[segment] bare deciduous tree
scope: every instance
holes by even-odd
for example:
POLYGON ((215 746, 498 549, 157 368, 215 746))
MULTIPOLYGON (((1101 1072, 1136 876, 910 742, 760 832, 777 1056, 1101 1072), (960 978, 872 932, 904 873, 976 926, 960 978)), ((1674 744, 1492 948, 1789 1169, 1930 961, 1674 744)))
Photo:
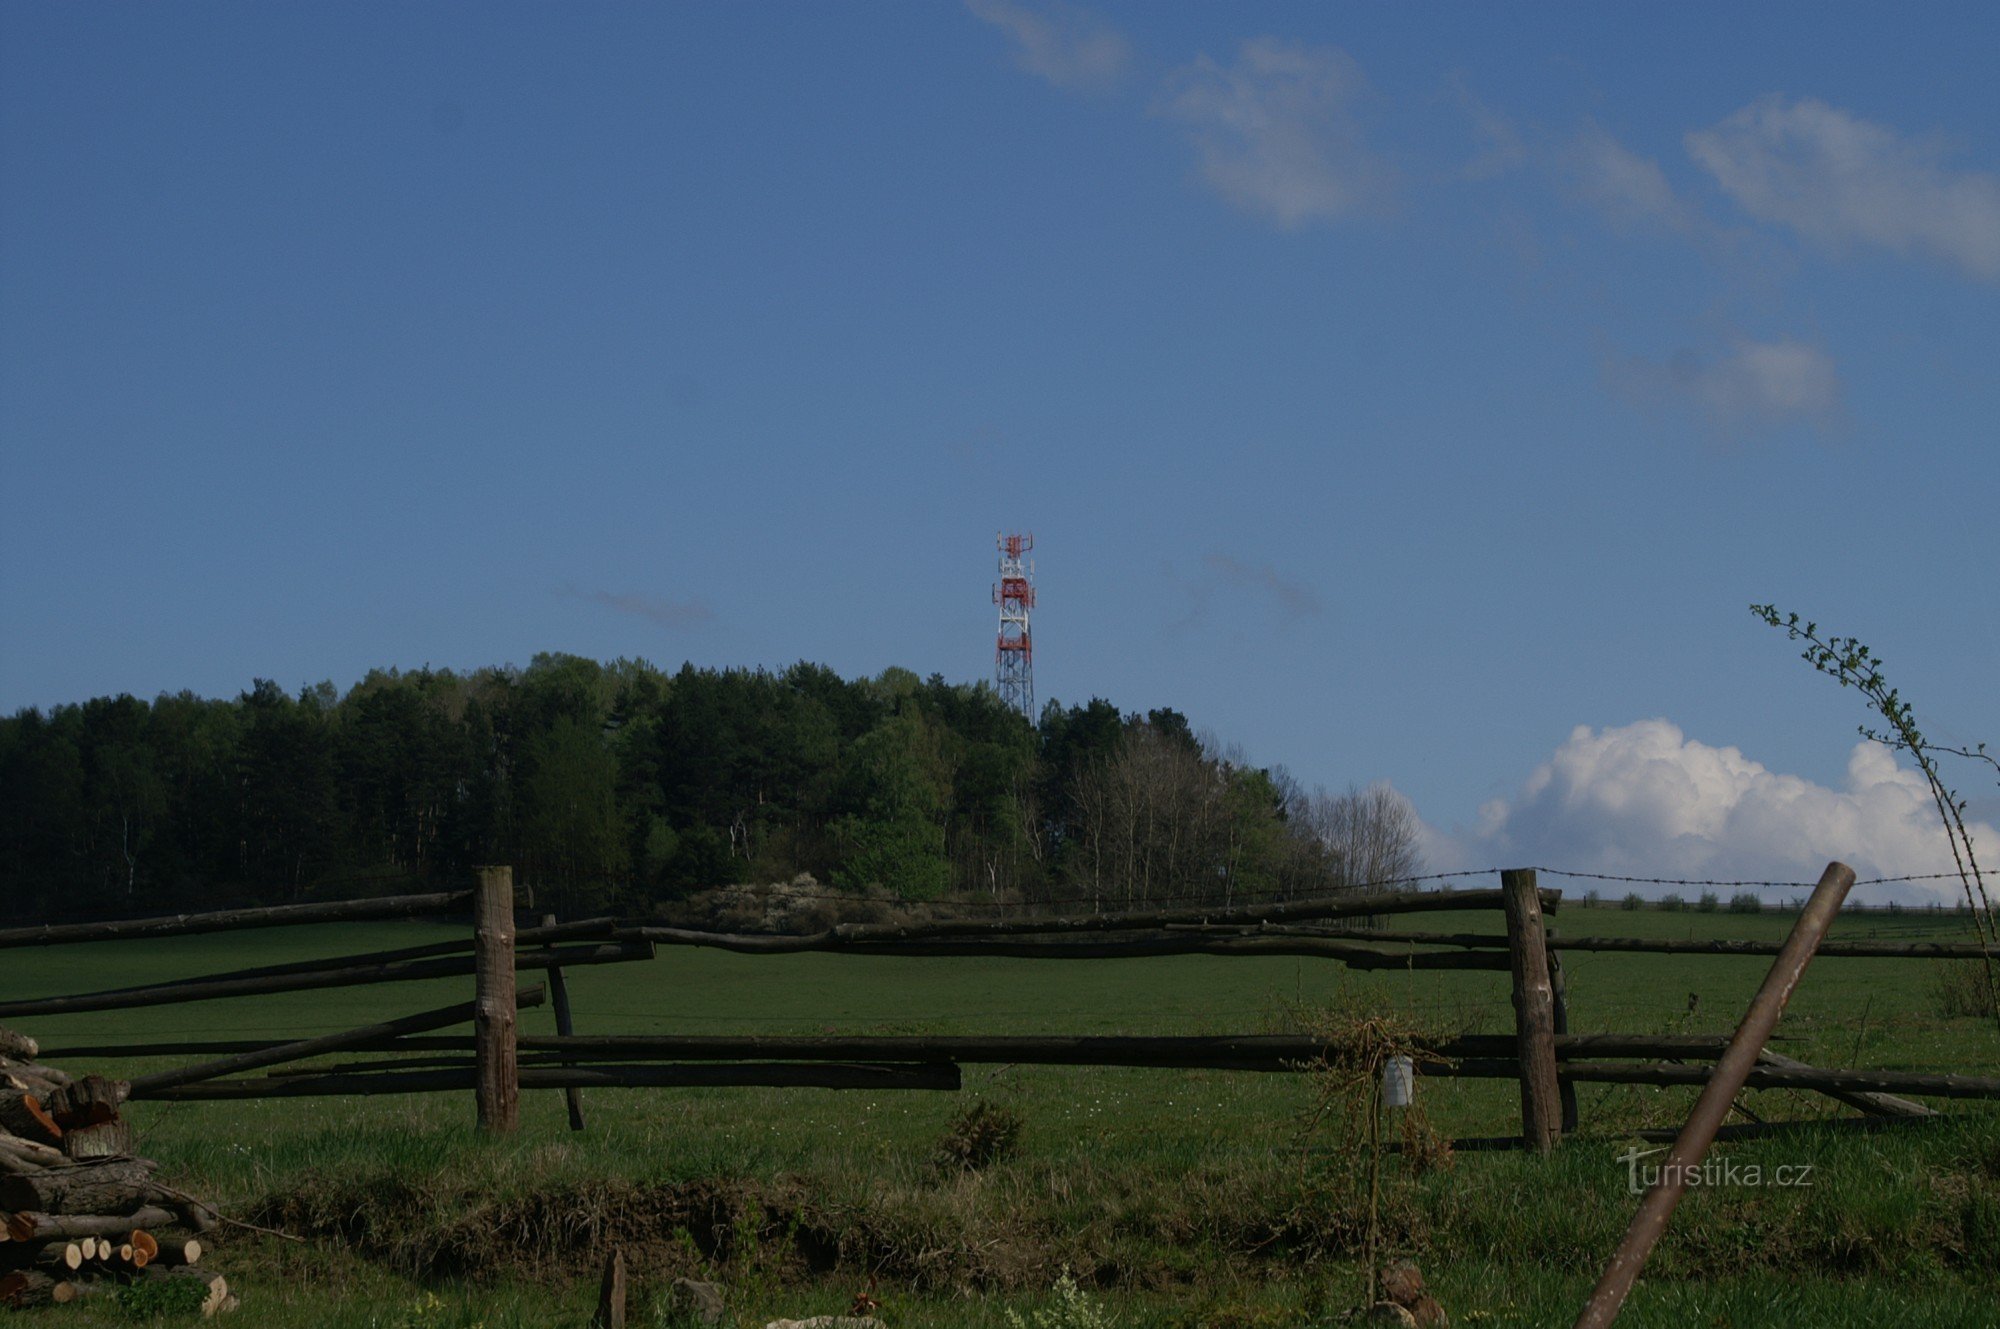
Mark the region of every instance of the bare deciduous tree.
POLYGON ((1295 824, 1314 839, 1326 857, 1326 865, 1335 889, 1382 888, 1411 879, 1421 871, 1417 819, 1411 803, 1387 784, 1377 783, 1363 788, 1350 786, 1346 793, 1334 794, 1320 787, 1298 801, 1290 812, 1295 824))

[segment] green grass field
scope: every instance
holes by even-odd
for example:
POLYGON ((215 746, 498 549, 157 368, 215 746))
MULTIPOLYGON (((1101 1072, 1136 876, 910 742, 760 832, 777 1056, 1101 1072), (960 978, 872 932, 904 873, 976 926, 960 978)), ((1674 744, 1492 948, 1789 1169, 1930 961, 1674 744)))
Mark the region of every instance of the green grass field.
MULTIPOLYGON (((586 1324, 603 1249, 618 1241, 631 1256, 641 1300, 680 1273, 722 1281, 742 1322, 840 1311, 873 1275, 892 1324, 982 1326, 1035 1307, 1067 1265, 1128 1325, 1249 1326, 1327 1323, 1361 1296, 1361 1215, 1335 1165, 1346 1127, 1305 1128, 1315 1086, 1305 1075, 970 1066, 961 1095, 804 1090, 588 1091, 589 1130, 571 1134, 557 1093, 530 1096, 517 1138, 475 1138, 470 1095, 133 1105, 140 1146, 186 1188, 215 1197, 229 1213, 308 1236, 305 1245, 225 1229, 211 1264, 244 1292, 244 1322, 282 1326, 586 1324), (1020 1116, 1018 1152, 978 1173, 942 1176, 931 1158, 955 1111, 980 1098, 1020 1116)), ((1322 960, 1203 957, 1084 962, 733 955, 671 948, 653 962, 573 972, 578 1030, 598 1033, 1269 1032, 1333 1002, 1394 1011, 1438 1032, 1511 1029, 1504 973, 1354 973, 1322 960)), ((1721 1148, 1730 1159, 1814 1168, 1809 1187, 1721 1187, 1689 1195, 1622 1321, 1637 1325, 1994 1325, 2000 1316, 2000 1114, 1960 1101, 1947 1125, 1858 1137, 1826 1132, 1721 1148)), ((1389 1248, 1417 1257, 1457 1324, 1567 1324, 1632 1212, 1624 1153, 1632 1127, 1680 1123, 1694 1091, 1581 1085, 1582 1130, 1551 1160, 1472 1152, 1421 1174, 1391 1160, 1383 1213, 1389 1248)), ((1823 958, 1795 995, 1778 1047, 1814 1065, 2000 1073, 2000 1040, 1991 1021, 1936 1015, 1930 962, 1823 958)), ((415 924, 300 929, 0 952, 0 1001, 448 938, 455 928, 415 924)), ((324 1033, 466 998, 462 979, 15 1022, 51 1049, 92 1042, 324 1033)), ((1764 974, 1765 959, 1569 953, 1571 1027, 1581 1032, 1716 1032, 1729 1030, 1764 974)), ((1791 918, 1568 906, 1552 921, 1557 934, 1779 938, 1791 918)), ((1518 1130, 1518 1094, 1509 1081, 1424 1080, 1419 1100, 1446 1135, 1498 1135, 1518 1130)), ((1852 913, 1834 936, 1962 939, 1969 924, 1950 915, 1852 913)), ((1816 1095, 1774 1090, 1745 1096, 1745 1107, 1770 1119, 1847 1115, 1816 1095)), ((39 1313, 51 1323, 122 1323, 115 1305, 39 1313)), ((1491 932, 1495 917, 1426 915, 1413 928, 1491 932)), ((167 1062, 95 1064, 57 1057, 68 1069, 131 1072, 167 1062)), ((554 1032, 545 1007, 522 1015, 526 1031, 554 1032)))

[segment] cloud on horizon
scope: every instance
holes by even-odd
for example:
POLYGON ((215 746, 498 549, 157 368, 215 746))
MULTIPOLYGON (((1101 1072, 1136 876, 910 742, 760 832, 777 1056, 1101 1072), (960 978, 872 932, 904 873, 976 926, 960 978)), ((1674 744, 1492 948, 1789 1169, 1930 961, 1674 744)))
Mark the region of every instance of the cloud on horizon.
POLYGON ((1380 209, 1394 190, 1394 173, 1368 148, 1352 107, 1368 87, 1359 65, 1342 50, 1259 38, 1243 42, 1234 63, 1224 67, 1205 55, 1173 76, 1160 114, 1183 123, 1203 181, 1234 204, 1288 229, 1380 209))
POLYGON ((1900 254, 1915 251, 1946 260, 1985 280, 2000 279, 2000 175, 1986 171, 1952 169, 1945 164, 1946 146, 1938 136, 1907 137, 1812 98, 1787 99, 1772 93, 1709 128, 1685 135, 1686 150, 1714 179, 1723 192, 1756 219, 1785 226, 1835 252, 1857 244, 1876 245, 1900 254))
POLYGON ((1021 68, 1058 87, 1074 91, 1103 92, 1118 84, 1130 59, 1130 47, 1121 33, 1091 14, 1058 4, 1039 11, 1005 0, 966 0, 966 8, 976 17, 1004 32, 1012 45, 1015 61, 1021 68))
MULTIPOLYGON (((1768 769, 1732 746, 1715 747, 1690 738, 1664 718, 1599 730, 1579 725, 1511 798, 1486 804, 1473 831, 1455 836, 1427 826, 1425 848, 1429 870, 1515 864, 1648 877, 1812 881, 1830 858, 1847 862, 1863 877, 1951 872, 1951 853, 1923 778, 1880 744, 1860 742, 1849 757, 1844 788, 1836 789, 1768 769)), ((1912 883, 1898 890, 1908 898, 1955 900, 1960 888, 1955 880, 1912 883)), ((1994 827, 1983 823, 1971 827, 1976 847, 1995 845, 1994 827)))
POLYGON ((716 616, 714 610, 698 597, 683 601, 667 600, 635 594, 618 594, 603 589, 587 591, 568 585, 558 593, 564 597, 581 600, 640 618, 667 630, 677 630, 712 622, 716 616))
POLYGON ((1692 349, 1677 351, 1665 364, 1634 358, 1612 361, 1605 371, 1612 386, 1637 404, 1648 406, 1681 406, 1695 410, 1717 431, 1727 434, 1765 431, 1800 422, 1825 431, 1839 427, 1844 415, 1844 387, 1836 365, 1822 348, 1789 338, 1764 343, 1738 337, 1725 353, 1705 357, 1692 349))

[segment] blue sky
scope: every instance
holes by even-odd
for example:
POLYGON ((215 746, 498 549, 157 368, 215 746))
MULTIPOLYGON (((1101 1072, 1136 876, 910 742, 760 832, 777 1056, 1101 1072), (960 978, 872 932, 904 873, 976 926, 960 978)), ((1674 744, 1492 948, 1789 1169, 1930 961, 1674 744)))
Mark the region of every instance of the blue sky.
POLYGON ((1309 783, 1392 782, 1432 826, 1434 865, 1512 861, 1810 877, 1833 852, 1884 871, 1930 867, 1937 848, 1906 778, 1854 755, 1858 700, 1813 675, 1744 606, 1770 599, 1870 641, 1938 736, 2000 740, 1993 544, 2000 347, 2000 13, 1989 7, 1732 6, 958 5, 31 5, 8 0, 0 32, 0 709, 180 689, 231 696, 257 677, 350 684, 371 666, 518 664, 544 649, 721 666, 820 660, 852 675, 896 664, 961 680, 991 675, 993 533, 1035 532, 1039 695, 1165 706, 1309 783))

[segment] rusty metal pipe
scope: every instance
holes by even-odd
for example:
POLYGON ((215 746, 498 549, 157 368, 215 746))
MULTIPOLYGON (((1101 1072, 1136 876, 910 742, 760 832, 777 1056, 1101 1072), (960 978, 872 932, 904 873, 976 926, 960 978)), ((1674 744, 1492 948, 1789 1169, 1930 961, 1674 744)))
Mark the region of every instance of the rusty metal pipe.
POLYGON ((1854 870, 1835 861, 1827 867, 1668 1154, 1660 1179, 1645 1195, 1622 1240, 1577 1320, 1573 1329, 1604 1329, 1614 1323, 1646 1260, 1687 1187, 1687 1179, 1707 1153, 1731 1105, 1757 1063, 1805 969, 1855 881, 1854 870))

